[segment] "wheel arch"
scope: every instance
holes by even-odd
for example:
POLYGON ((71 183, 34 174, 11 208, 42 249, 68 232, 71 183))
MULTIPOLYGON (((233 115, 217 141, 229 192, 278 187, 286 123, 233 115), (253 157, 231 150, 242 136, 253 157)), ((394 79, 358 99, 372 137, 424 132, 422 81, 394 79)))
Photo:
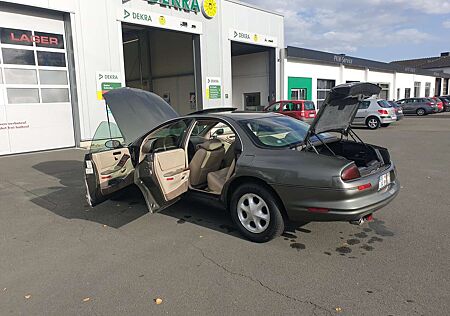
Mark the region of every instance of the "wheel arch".
POLYGON ((278 203, 281 212, 284 219, 289 219, 286 209, 282 200, 276 191, 264 180, 256 177, 250 176, 242 176, 234 178, 227 186, 222 194, 222 200, 225 206, 228 211, 233 193, 240 185, 245 184, 251 183, 263 186, 265 188, 272 194, 278 203))

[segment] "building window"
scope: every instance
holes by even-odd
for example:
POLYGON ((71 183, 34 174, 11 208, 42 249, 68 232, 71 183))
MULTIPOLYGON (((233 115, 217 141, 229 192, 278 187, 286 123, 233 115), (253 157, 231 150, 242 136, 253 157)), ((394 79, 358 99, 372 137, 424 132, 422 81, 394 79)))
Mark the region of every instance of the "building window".
POLYGON ((409 88, 405 88, 405 98, 410 98, 411 94, 411 89, 409 88))
POLYGON ((261 106, 261 94, 260 92, 257 92, 253 93, 244 93, 244 100, 245 110, 252 111, 258 111, 260 106, 261 106))
POLYGON ((379 98, 387 100, 389 100, 389 84, 387 83, 379 83, 378 85, 380 86, 382 90, 380 91, 379 98))
POLYGON ((443 90, 442 90, 444 95, 450 94, 449 93, 449 80, 447 77, 445 80, 444 78, 443 85, 443 90))
POLYGON ((426 82, 425 85, 425 97, 430 97, 431 95, 431 84, 430 82, 426 82))
POLYGON ((305 88, 295 88, 291 89, 291 100, 307 100, 307 89, 305 88))
POLYGON ((414 97, 420 97, 421 82, 414 82, 414 97))
POLYGON ((399 100, 401 99, 401 89, 399 88, 397 88, 397 98, 396 96, 397 100, 399 100))
POLYGON ((6 64, 28 65, 36 65, 35 61, 34 52, 33 50, 15 49, 9 48, 3 48, 2 50, 3 58, 3 62, 6 64))
POLYGON ((317 107, 320 108, 333 87, 335 86, 335 80, 318 79, 317 82, 317 107))

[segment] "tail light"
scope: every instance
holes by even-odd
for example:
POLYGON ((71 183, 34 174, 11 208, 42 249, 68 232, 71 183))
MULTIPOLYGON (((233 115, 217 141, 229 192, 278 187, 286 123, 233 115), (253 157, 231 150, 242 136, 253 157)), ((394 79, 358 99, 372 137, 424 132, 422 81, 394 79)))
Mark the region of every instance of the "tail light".
POLYGON ((347 181, 353 180, 361 177, 359 170, 355 164, 353 164, 346 168, 345 168, 341 174, 341 176, 342 180, 347 181))
POLYGON ((304 111, 302 110, 300 113, 301 118, 302 117, 305 117, 306 116, 304 111))
POLYGON ((425 104, 432 107, 436 105, 435 104, 431 102, 428 102, 425 104))
POLYGON ((378 110, 378 112, 382 115, 388 115, 389 113, 387 110, 383 109, 382 110, 378 110))

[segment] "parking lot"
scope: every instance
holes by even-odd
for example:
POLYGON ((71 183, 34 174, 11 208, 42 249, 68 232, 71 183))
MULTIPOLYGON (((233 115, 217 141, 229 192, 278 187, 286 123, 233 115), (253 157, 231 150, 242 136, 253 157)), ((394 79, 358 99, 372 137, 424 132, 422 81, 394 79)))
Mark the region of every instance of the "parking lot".
POLYGON ((148 214, 141 195, 132 191, 123 199, 105 202, 93 210, 86 205, 83 175, 83 150, 73 149, 4 157, 0 161, 0 315, 86 315, 219 314, 328 315, 448 315, 450 295, 450 232, 450 197, 448 193, 450 173, 450 112, 420 118, 409 117, 389 127, 375 131, 356 129, 364 141, 388 147, 397 166, 402 188, 400 195, 390 205, 376 213, 374 221, 359 227, 344 223, 310 223, 302 225, 290 225, 282 237, 267 244, 254 244, 241 238, 224 212, 211 201, 187 198, 159 214, 148 214), (161 304, 154 303, 157 298, 163 299, 161 304))

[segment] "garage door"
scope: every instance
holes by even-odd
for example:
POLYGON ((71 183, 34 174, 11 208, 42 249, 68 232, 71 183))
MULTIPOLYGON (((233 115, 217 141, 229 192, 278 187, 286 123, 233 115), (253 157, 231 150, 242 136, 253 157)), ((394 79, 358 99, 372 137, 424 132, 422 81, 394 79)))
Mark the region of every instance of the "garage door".
POLYGON ((71 101, 70 96, 67 58, 63 16, 44 13, 36 15, 26 15, 18 12, 8 11, 0 11, 0 155, 75 146, 71 101))

